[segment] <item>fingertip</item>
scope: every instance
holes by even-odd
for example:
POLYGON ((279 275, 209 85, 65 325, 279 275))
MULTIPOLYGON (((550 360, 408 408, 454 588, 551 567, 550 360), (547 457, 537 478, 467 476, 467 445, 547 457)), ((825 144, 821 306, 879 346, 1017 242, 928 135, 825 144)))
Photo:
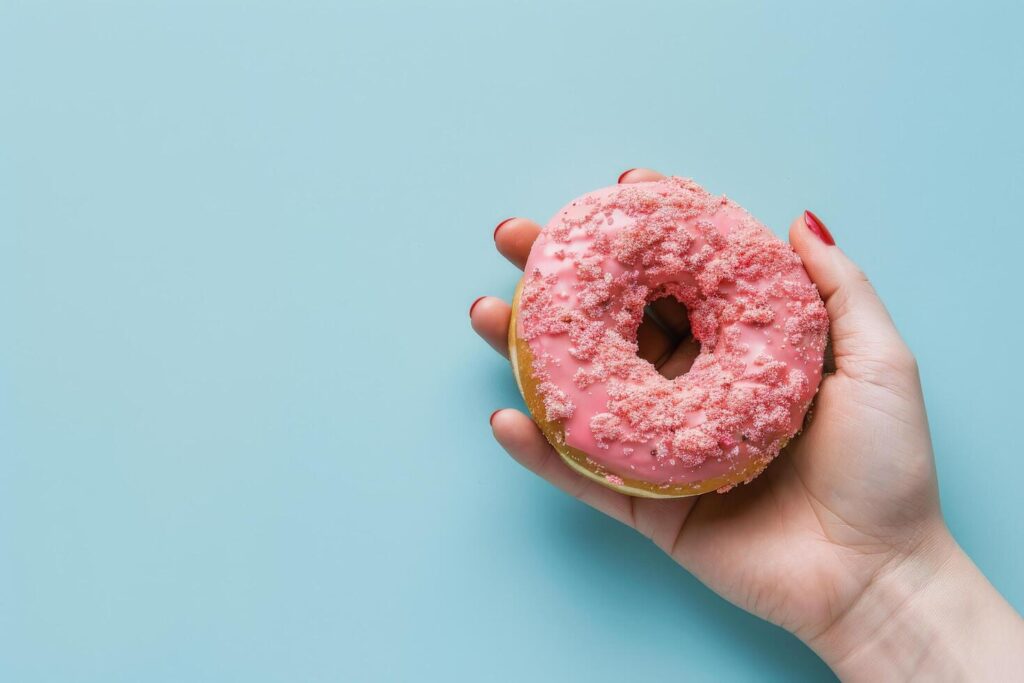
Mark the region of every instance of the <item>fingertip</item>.
POLYGON ((494 240, 497 250, 507 259, 519 268, 524 268, 526 262, 533 244, 540 232, 541 228, 536 222, 523 218, 513 217, 499 223, 494 232, 494 240))
POLYGON ((805 219, 805 215, 801 214, 792 221, 789 231, 789 241, 794 250, 799 255, 808 274, 818 287, 823 297, 827 296, 835 287, 832 258, 828 246, 812 232, 805 219))
POLYGON ((517 460, 523 462, 527 455, 537 456, 545 450, 549 445, 537 426, 531 418, 518 410, 509 408, 503 408, 494 412, 489 420, 494 435, 499 444, 517 460))
MULTIPOLYGON (((483 304, 489 301, 492 297, 485 295, 477 298, 473 301, 469 309, 469 315, 471 322, 471 326, 475 329, 477 329, 479 323, 482 319, 479 315, 477 309, 483 304)), ((485 305, 481 311, 485 310, 488 307, 485 305)))
POLYGON ((830 336, 833 344, 831 366, 852 373, 858 372, 857 358, 884 358, 896 349, 904 346, 883 302, 861 269, 835 243, 821 219, 808 210, 792 221, 789 234, 791 245, 801 259, 805 270, 821 296, 830 320, 830 336))
POLYGON ((643 168, 633 168, 625 171, 618 177, 617 184, 628 184, 640 182, 645 182, 659 180, 665 178, 664 175, 651 169, 643 168))
POLYGON ((630 525, 632 505, 627 496, 589 480, 565 465, 532 418, 515 409, 501 409, 493 415, 492 430, 498 443, 520 464, 562 490, 620 521, 630 525))
POLYGON ((803 212, 791 222, 789 229, 789 240, 791 244, 798 252, 807 246, 807 241, 812 236, 805 222, 803 212))
POLYGON ((473 312, 476 306, 482 301, 488 297, 482 296, 474 300, 469 309, 469 316, 472 322, 473 312))
POLYGON ((805 211, 791 223, 789 234, 790 244, 800 257, 807 273, 818 289, 820 294, 827 304, 835 292, 842 286, 857 288, 858 280, 865 279, 859 268, 850 259, 835 243, 823 222, 810 211, 805 211))
POLYGON ((812 233, 826 246, 835 246, 835 241, 832 235, 823 221, 819 218, 810 210, 805 210, 802 217, 805 225, 811 233, 812 233))
POLYGON ((498 235, 499 231, 507 224, 515 219, 515 217, 509 217, 498 223, 494 229, 493 234, 493 238, 496 242, 498 235))
POLYGON ((508 334, 511 312, 511 306, 499 298, 491 296, 484 296, 477 299, 470 308, 471 328, 493 348, 504 356, 508 358, 508 334))
POLYGON ((499 408, 492 413, 490 417, 490 423, 495 432, 504 431, 502 428, 516 421, 517 416, 530 420, 518 410, 510 408, 499 408))

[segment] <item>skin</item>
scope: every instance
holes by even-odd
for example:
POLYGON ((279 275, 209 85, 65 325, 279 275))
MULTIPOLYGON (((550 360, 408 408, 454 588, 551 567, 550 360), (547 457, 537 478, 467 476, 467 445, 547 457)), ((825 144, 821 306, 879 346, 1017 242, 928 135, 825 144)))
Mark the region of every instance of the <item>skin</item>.
MULTIPOLYGON (((916 362, 868 280, 839 247, 829 245, 808 228, 802 215, 790 226, 789 239, 821 293, 830 317, 832 351, 809 426, 758 479, 729 493, 670 500, 634 498, 614 492, 568 469, 528 416, 509 408, 492 415, 493 436, 517 461, 561 489, 645 535, 711 589, 738 606, 792 632, 816 651, 843 680, 1007 680, 1024 672, 1024 621, 988 582, 953 539, 941 515, 931 441, 916 362)), ((685 311, 673 300, 656 301, 639 331, 640 354, 671 378, 686 371, 699 350, 689 335, 685 311)), ((485 297, 471 309, 472 328, 495 349, 506 356, 510 306, 500 298, 485 297)), ((521 269, 541 226, 525 218, 507 220, 494 235, 498 251, 521 269)), ((655 170, 633 169, 619 179, 624 183, 662 178, 655 170)))

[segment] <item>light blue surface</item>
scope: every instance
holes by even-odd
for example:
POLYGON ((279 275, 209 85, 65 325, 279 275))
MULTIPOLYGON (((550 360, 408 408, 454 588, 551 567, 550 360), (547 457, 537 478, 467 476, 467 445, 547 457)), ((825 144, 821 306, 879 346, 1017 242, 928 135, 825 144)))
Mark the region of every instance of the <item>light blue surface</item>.
POLYGON ((1024 608, 1024 547, 1020 523, 1021 281, 1024 88, 1020 6, 873 3, 836 11, 827 3, 539 3, 378 5, 322 2, 2 2, 0 21, 0 681, 827 680, 830 672, 794 638, 727 605, 638 537, 549 488, 512 463, 491 440, 486 418, 498 406, 520 405, 508 367, 471 334, 465 312, 478 293, 510 295, 517 273, 492 250, 491 229, 509 214, 545 219, 567 200, 639 164, 694 177, 714 191, 726 192, 780 232, 804 207, 813 208, 872 277, 921 360, 948 519, 964 547, 1017 608, 1024 608))

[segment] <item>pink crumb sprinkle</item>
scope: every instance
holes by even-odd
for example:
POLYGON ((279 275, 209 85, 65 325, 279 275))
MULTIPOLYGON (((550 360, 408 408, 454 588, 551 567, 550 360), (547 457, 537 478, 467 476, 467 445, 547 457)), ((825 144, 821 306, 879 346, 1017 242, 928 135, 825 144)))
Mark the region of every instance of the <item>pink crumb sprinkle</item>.
POLYGON ((669 178, 659 181, 620 186, 588 195, 567 206, 541 233, 530 255, 519 306, 519 332, 537 355, 548 354, 534 370, 547 418, 573 424, 571 445, 589 444, 588 455, 607 470, 634 471, 640 462, 652 483, 697 482, 708 467, 726 471, 749 459, 766 464, 798 427, 816 389, 829 322, 823 305, 794 251, 729 199, 712 196, 691 180, 669 178), (668 295, 685 305, 692 335, 702 349, 689 371, 669 381, 638 355, 637 334, 647 304, 668 295))

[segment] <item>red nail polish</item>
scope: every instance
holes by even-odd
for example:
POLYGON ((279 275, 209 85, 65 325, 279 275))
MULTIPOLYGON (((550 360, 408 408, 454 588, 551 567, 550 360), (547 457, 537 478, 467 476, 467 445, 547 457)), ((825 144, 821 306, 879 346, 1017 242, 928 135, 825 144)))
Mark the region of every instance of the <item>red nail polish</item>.
POLYGON ((634 167, 623 172, 618 178, 617 182, 618 184, 622 184, 623 180, 624 179, 626 175, 635 170, 636 170, 634 167))
POLYGON ((470 318, 471 316, 472 318, 472 312, 475 307, 482 299, 486 298, 486 296, 482 296, 478 298, 471 304, 469 311, 470 318))
POLYGON ((804 221, 809 230, 819 238, 827 245, 834 246, 835 242, 833 237, 825 225, 815 214, 808 210, 805 210, 804 217, 804 221))
POLYGON ((504 220, 497 225, 494 230, 493 237, 496 241, 497 234, 501 227, 515 218, 511 217, 504 220))
POLYGON ((489 423, 493 426, 493 420, 497 413, 501 411, 503 409, 499 409, 494 411, 491 415, 489 419, 489 423))

